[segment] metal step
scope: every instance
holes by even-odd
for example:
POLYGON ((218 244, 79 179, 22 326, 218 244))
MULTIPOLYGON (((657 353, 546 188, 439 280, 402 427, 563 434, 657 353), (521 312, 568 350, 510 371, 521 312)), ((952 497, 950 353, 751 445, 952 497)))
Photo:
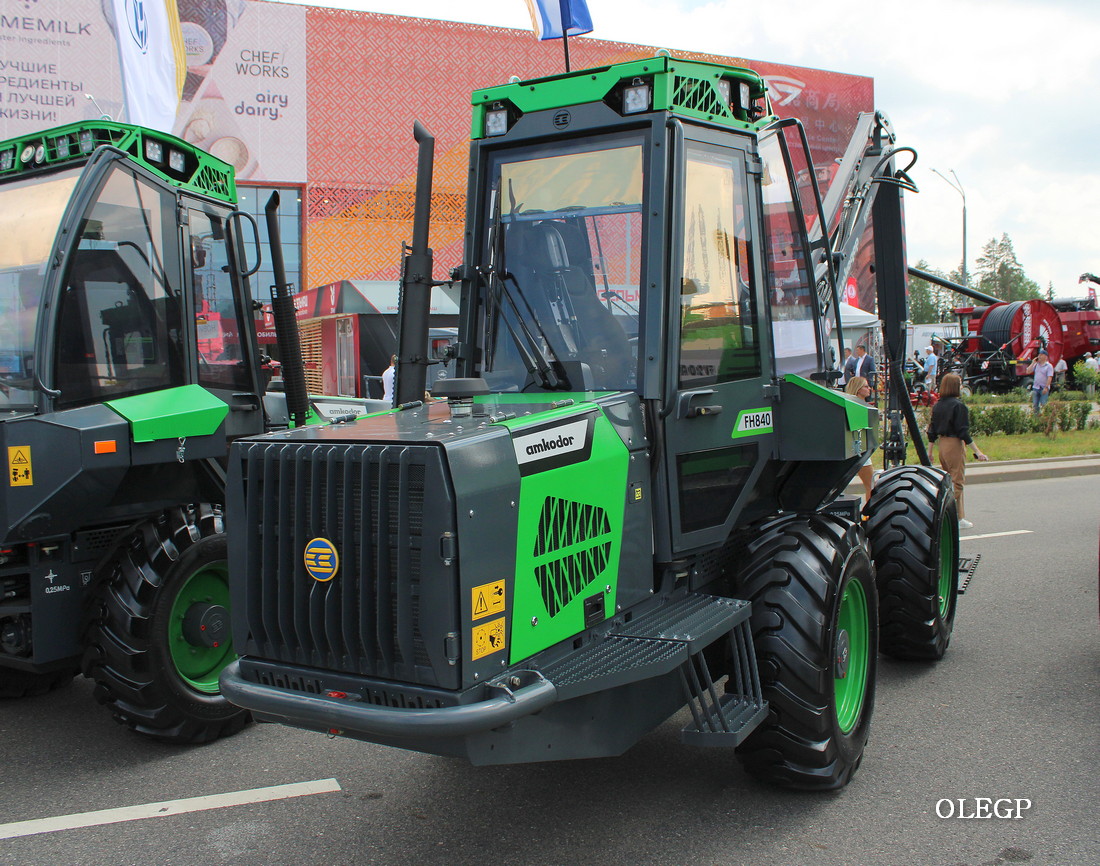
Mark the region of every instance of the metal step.
POLYGON ((542 674, 555 685, 561 700, 610 689, 633 682, 669 673, 688 660, 690 655, 684 642, 669 640, 651 640, 609 635, 541 669, 542 674))
POLYGON ((681 739, 685 744, 709 747, 733 747, 739 745, 766 717, 768 710, 766 702, 740 695, 726 694, 720 697, 718 705, 705 717, 699 718, 681 730, 681 739))
POLYGON ((541 673, 558 688, 559 699, 564 700, 667 674, 688 663, 693 656, 725 634, 730 634, 748 619, 750 604, 745 601, 691 593, 662 602, 655 601, 638 615, 613 627, 610 633, 563 657, 542 667, 541 673))
POLYGON ((975 573, 981 558, 980 553, 971 558, 959 558, 958 563, 958 569, 959 577, 957 594, 961 595, 965 593, 975 573))
POLYGON ((748 601, 692 593, 688 593, 681 598, 671 601, 616 628, 612 633, 626 637, 680 641, 687 643, 689 652, 693 654, 712 643, 722 635, 747 619, 750 613, 750 605, 748 601))

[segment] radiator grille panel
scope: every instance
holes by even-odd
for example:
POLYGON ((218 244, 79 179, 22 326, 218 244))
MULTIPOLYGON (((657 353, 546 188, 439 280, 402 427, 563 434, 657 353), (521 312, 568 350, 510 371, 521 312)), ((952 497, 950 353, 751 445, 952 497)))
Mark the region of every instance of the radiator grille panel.
POLYGON ((249 641, 246 652, 265 659, 336 671, 430 685, 444 685, 456 674, 429 651, 429 640, 442 647, 446 631, 455 631, 454 591, 441 581, 430 603, 423 599, 425 553, 444 531, 454 530, 441 450, 432 446, 294 443, 248 443, 241 451, 247 526, 244 571, 247 583, 245 602, 249 641), (306 569, 303 554, 309 541, 322 537, 334 543, 340 560, 335 578, 325 582, 314 580, 306 569), (426 518, 426 494, 430 489, 431 501, 426 518), (430 610, 431 622, 426 624, 422 615, 430 610))

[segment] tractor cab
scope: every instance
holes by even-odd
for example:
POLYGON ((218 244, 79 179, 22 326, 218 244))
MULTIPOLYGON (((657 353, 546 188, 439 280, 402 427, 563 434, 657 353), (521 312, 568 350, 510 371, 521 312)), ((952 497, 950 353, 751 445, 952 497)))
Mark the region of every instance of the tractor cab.
POLYGON ((0 405, 2 409, 47 414, 196 384, 231 406, 225 433, 231 437, 262 431, 260 372, 240 239, 233 204, 235 189, 231 168, 176 139, 134 127, 102 121, 61 127, 0 145, 0 405))
POLYGON ((836 323, 829 243, 817 181, 801 125, 773 117, 762 78, 750 71, 658 57, 580 76, 547 78, 474 92, 471 204, 473 227, 466 253, 463 328, 458 350, 464 376, 483 379, 494 401, 503 407, 511 395, 529 402, 540 394, 549 404, 569 393, 635 392, 660 450, 653 457, 666 513, 658 518, 659 548, 667 558, 717 543, 740 521, 784 508, 813 508, 836 495, 857 468, 856 457, 874 447, 872 411, 832 389, 827 336, 836 323), (820 412, 837 414, 836 436, 818 436, 820 412), (775 417, 781 411, 791 418, 780 437, 775 417))

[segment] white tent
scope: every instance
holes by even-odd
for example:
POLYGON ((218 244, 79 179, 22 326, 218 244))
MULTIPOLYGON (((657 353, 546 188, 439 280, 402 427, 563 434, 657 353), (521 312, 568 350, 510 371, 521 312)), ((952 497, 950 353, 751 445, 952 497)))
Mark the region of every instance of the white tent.
MULTIPOLYGON (((880 341, 880 321, 876 315, 841 301, 840 306, 841 322, 845 347, 850 349, 858 343, 868 346, 870 353, 875 356, 881 354, 877 351, 880 341)), ((835 327, 831 327, 827 332, 832 351, 838 360, 842 357, 835 327)), ((829 325, 832 325, 832 316, 829 316, 829 325)))

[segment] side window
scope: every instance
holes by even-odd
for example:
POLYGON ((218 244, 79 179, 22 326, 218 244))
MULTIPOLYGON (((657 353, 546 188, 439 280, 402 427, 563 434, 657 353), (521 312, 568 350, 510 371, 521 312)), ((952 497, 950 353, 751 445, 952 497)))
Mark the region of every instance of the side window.
POLYGON ((238 300, 239 291, 235 291, 235 273, 232 267, 228 244, 230 240, 223 215, 213 215, 202 211, 190 210, 190 259, 196 326, 199 384, 205 387, 246 391, 251 388, 249 371, 246 362, 238 300))
POLYGON ((794 195, 782 149, 777 136, 771 135, 760 143, 760 156, 763 162, 762 191, 765 227, 765 244, 769 300, 777 375, 794 374, 807 375, 820 369, 816 316, 810 275, 798 212, 800 204, 794 195))
POLYGON ((748 253, 745 212, 746 205, 744 163, 740 152, 690 142, 687 150, 684 225, 684 254, 681 290, 679 387, 688 388, 758 376, 761 372, 756 312, 748 253))
POLYGON ((77 249, 72 256, 62 290, 55 355, 56 367, 55 385, 61 392, 58 405, 68 407, 93 403, 122 396, 185 384, 179 266, 175 195, 152 185, 123 165, 114 166, 81 223, 77 249))

